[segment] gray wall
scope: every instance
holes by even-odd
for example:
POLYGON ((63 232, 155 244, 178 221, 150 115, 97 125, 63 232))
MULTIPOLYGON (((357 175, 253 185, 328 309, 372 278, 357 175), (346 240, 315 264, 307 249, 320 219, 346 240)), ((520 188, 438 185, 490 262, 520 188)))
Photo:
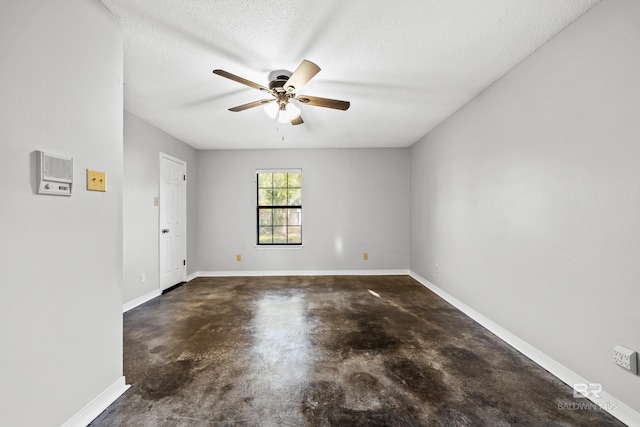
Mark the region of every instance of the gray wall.
POLYGON ((159 197, 159 153, 162 152, 185 161, 187 165, 187 274, 194 273, 196 264, 196 183, 197 179, 196 166, 196 150, 126 111, 124 117, 124 194, 123 198, 124 244, 124 282, 123 303, 127 303, 159 289, 159 210, 154 204, 154 197, 159 197), (140 283, 140 274, 147 276, 144 284, 140 283))
POLYGON ((0 212, 0 258, 4 270, 0 317, 4 350, 0 355, 1 375, 9 390, 0 401, 4 425, 60 425, 122 377, 122 336, 123 270, 126 276, 125 302, 150 290, 139 286, 139 273, 147 274, 147 285, 157 284, 157 211, 152 202, 157 190, 157 152, 162 151, 188 161, 189 271, 239 271, 411 269, 589 380, 602 383, 605 390, 640 411, 639 379, 612 364, 611 349, 618 342, 640 350, 638 311, 640 268, 640 170, 637 165, 640 153, 639 4, 632 0, 603 1, 410 150, 195 151, 133 116, 126 114, 125 189, 123 194, 122 39, 118 23, 98 1, 64 0, 53 2, 25 0, 0 4, 0 50, 4 66, 0 68, 0 157, 3 161, 0 212), (287 251, 255 250, 255 168, 303 167, 304 191, 304 249, 287 251), (36 149, 74 157, 75 188, 71 198, 34 195, 34 153, 36 149), (107 171, 108 192, 87 192, 83 183, 86 168, 107 171), (364 251, 370 253, 370 262, 361 260, 364 251))
POLYGON ((198 238, 197 243, 199 271, 268 271, 365 270, 408 269, 409 260, 408 245, 409 231, 408 220, 409 190, 409 149, 327 149, 323 150, 250 150, 202 151, 198 153, 197 222, 198 238), (256 249, 256 194, 255 171, 264 168, 303 168, 303 249, 256 249), (369 261, 363 261, 363 252, 369 252, 369 261), (236 262, 236 254, 242 254, 242 262, 236 262))
POLYGON ((640 309, 640 166, 640 2, 632 0, 604 0, 411 148, 411 269, 589 381, 603 384, 604 391, 613 395, 640 411, 640 378, 612 364, 612 348, 619 343, 640 351, 640 309))
POLYGON ((0 364, 3 392, 0 402, 1 424, 8 426, 59 426, 108 388, 122 379, 122 36, 118 21, 97 1, 75 0, 44 1, 0 2, 0 51, 2 55, 0 71, 0 179, 3 184, 0 190, 0 260, 2 267, 2 297, 0 301, 0 318, 2 345, 0 364), (35 149, 72 157, 74 161, 74 186, 72 197, 35 195, 35 149), (86 168, 107 172, 107 191, 103 193, 86 191, 86 168))

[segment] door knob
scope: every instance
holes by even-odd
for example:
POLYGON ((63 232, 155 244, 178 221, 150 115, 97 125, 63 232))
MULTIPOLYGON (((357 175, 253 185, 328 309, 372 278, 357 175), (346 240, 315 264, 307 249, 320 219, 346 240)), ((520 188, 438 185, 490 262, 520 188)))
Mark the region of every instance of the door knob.
POLYGON ((161 230, 163 234, 169 233, 170 230, 168 229, 163 229, 161 230))

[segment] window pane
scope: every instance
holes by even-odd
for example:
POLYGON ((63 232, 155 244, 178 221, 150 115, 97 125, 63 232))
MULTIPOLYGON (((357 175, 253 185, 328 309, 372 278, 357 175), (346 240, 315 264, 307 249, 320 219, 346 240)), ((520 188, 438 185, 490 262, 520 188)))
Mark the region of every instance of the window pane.
POLYGON ((277 188, 273 190, 273 205, 276 206, 286 206, 287 204, 287 189, 285 188, 277 188))
POLYGON ((259 212, 259 225, 263 226, 271 226, 273 222, 272 218, 272 214, 273 210, 271 209, 260 209, 259 212))
POLYGON ((273 173, 273 187, 276 188, 286 188, 287 186, 287 175, 289 175, 285 172, 279 172, 277 173, 273 173))
POLYGON ((271 188, 272 186, 272 173, 259 173, 258 176, 258 187, 261 188, 271 188))
POLYGON ((261 206, 271 206, 272 204, 272 195, 273 191, 270 189, 258 189, 258 205, 261 206))
POLYGON ((289 189, 288 192, 288 205, 298 205, 298 206, 302 204, 301 197, 302 194, 301 189, 297 188, 299 189, 289 189))
POLYGON ((295 173, 288 173, 288 187, 291 188, 300 188, 302 183, 302 174, 299 172, 295 173))
POLYGON ((274 209, 273 212, 274 212, 273 217, 273 225, 281 225, 286 226, 287 224, 287 218, 288 210, 286 209, 274 209))
POLYGON ((272 235, 272 228, 270 227, 259 227, 259 243, 262 244, 270 244, 273 242, 272 235))
POLYGON ((288 229, 288 239, 287 243, 291 243, 300 244, 302 243, 301 234, 301 227, 299 226, 289 226, 288 229))
POLYGON ((301 210, 299 209, 289 209, 288 216, 288 225, 301 225, 301 210))
POLYGON ((273 243, 276 244, 286 244, 287 242, 287 227, 285 226, 277 226, 273 227, 273 243))

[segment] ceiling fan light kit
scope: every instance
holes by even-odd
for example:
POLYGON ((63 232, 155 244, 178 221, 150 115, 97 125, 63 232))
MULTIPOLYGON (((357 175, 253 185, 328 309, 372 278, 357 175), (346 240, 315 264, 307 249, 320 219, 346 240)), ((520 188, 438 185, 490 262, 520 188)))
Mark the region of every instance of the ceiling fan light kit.
POLYGON ((270 75, 271 80, 268 88, 220 69, 214 69, 213 73, 269 94, 274 98, 260 100, 230 108, 228 109, 233 112, 239 112, 262 105, 266 114, 280 123, 289 123, 293 125, 303 124, 300 108, 290 101, 295 100, 303 104, 346 111, 350 106, 350 102, 346 101, 302 95, 297 95, 297 91, 315 76, 321 69, 311 61, 303 60, 296 70, 291 74, 283 70, 278 70, 274 78, 270 75))

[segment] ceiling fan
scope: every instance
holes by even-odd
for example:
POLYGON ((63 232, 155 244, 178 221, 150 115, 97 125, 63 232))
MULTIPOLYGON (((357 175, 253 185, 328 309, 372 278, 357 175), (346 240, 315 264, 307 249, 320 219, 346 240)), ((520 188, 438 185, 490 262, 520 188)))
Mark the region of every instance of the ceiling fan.
POLYGON ((290 122, 293 126, 304 123, 299 110, 290 100, 294 100, 306 105, 336 109, 346 111, 350 106, 351 102, 298 94, 297 91, 315 76, 322 69, 310 61, 304 60, 292 74, 283 70, 278 72, 274 79, 269 83, 269 87, 266 87, 220 69, 214 69, 213 73, 269 94, 273 97, 229 108, 230 111, 238 112, 259 106, 263 106, 275 102, 277 106, 276 119, 282 123, 290 122))

